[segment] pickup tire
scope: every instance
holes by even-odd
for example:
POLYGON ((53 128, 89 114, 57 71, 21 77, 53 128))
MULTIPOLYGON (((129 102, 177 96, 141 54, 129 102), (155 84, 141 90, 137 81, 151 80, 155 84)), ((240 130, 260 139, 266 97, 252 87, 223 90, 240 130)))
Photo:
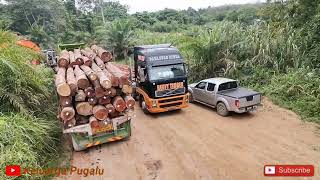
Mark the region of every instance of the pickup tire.
POLYGON ((225 117, 229 115, 229 112, 226 106, 223 102, 219 102, 216 107, 217 113, 222 116, 225 117))

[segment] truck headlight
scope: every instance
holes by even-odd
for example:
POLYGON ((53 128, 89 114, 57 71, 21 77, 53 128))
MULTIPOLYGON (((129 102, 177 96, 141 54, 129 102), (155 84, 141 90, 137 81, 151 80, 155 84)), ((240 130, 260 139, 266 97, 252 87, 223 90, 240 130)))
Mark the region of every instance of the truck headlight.
POLYGON ((157 107, 157 101, 156 100, 152 100, 152 107, 157 107))

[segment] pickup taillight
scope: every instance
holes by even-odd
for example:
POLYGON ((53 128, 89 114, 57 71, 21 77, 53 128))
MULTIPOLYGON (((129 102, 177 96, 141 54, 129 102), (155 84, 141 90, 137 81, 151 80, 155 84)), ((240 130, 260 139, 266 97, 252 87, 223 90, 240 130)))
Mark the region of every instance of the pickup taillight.
POLYGON ((237 98, 237 100, 235 100, 235 105, 238 109, 240 106, 240 102, 237 98))

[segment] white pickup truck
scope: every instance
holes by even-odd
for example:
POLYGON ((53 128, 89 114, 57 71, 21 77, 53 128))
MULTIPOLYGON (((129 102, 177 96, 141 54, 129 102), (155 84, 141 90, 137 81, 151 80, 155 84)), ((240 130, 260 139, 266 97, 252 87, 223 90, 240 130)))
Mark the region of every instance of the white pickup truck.
POLYGON ((188 88, 190 95, 190 102, 195 101, 217 109, 217 113, 222 116, 226 116, 229 115, 230 110, 237 113, 242 113, 252 111, 256 109, 261 102, 261 94, 257 92, 244 88, 238 86, 238 81, 232 79, 222 78, 211 78, 207 79, 201 81, 197 83, 189 84, 188 88))

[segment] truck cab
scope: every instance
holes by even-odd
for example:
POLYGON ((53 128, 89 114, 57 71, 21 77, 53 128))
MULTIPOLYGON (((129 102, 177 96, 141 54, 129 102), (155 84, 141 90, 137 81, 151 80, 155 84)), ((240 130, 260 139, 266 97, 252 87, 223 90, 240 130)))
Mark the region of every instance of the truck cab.
POLYGON ((157 113, 169 111, 184 108, 188 106, 188 88, 186 71, 186 67, 183 59, 178 49, 168 44, 161 44, 157 45, 146 45, 134 47, 134 73, 133 80, 136 84, 136 95, 139 99, 139 103, 145 113, 157 113))

